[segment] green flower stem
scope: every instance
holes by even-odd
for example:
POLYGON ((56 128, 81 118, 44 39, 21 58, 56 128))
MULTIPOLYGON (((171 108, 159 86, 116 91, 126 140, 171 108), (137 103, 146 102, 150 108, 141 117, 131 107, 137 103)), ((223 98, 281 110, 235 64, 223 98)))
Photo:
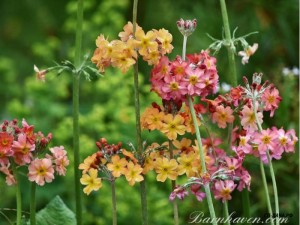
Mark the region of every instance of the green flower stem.
POLYGON ((33 182, 31 184, 31 191, 30 208, 30 225, 36 225, 36 184, 37 183, 33 182))
MULTIPOLYGON (((140 157, 141 159, 142 157, 143 150, 141 133, 140 112, 139 91, 138 66, 138 59, 136 59, 136 63, 134 65, 134 86, 135 106, 136 133, 137 149, 138 153, 140 157)), ((142 225, 148 225, 147 204, 146 187, 146 183, 145 178, 140 184, 140 195, 141 199, 142 217, 142 225)), ((138 0, 134 0, 133 7, 133 35, 135 35, 136 28, 137 14, 137 10, 138 0)))
POLYGON ((116 201, 116 197, 115 184, 115 180, 113 177, 111 180, 112 197, 112 209, 113 221, 113 225, 117 225, 117 216, 116 201))
MULTIPOLYGON (((269 195, 268 187, 265 173, 264 166, 262 160, 260 160, 260 167, 263 183, 266 195, 267 204, 268 210, 270 215, 273 215, 273 212, 269 195)), ((259 132, 263 131, 262 130, 261 124, 259 122, 256 110, 256 99, 253 99, 252 103, 253 105, 253 109, 255 117, 259 132)), ((271 221, 271 225, 274 225, 274 223, 272 219, 271 221)), ((270 163, 271 165, 271 161, 269 161, 270 163)))
MULTIPOLYGON (((274 171, 271 159, 269 152, 269 150, 267 150, 267 156, 269 164, 271 177, 272 181, 274 194, 275 202, 275 211, 276 215, 280 216, 279 215, 279 205, 278 194, 276 180, 274 171)), ((276 217, 276 225, 279 225, 280 224, 279 219, 279 217, 276 217)))
POLYGON ((244 189, 242 192, 242 201, 243 205, 244 217, 245 217, 249 218, 250 216, 250 207, 249 192, 247 189, 244 189))
MULTIPOLYGON (((73 75, 73 94, 72 98, 73 102, 73 140, 74 162, 74 170, 75 178, 74 176, 75 186, 76 212, 77 225, 82 225, 82 204, 81 193, 80 176, 80 172, 78 168, 79 166, 80 160, 79 137, 79 85, 80 75, 77 70, 73 75)), ((82 34, 83 12, 83 0, 78 0, 77 5, 77 19, 75 47, 75 67, 79 69, 81 62, 82 34)))
POLYGON ((225 220, 227 225, 230 225, 229 214, 228 206, 228 202, 226 199, 225 202, 223 204, 225 216, 225 220))
POLYGON ((230 76, 231 74, 229 81, 230 81, 232 86, 237 86, 237 78, 235 62, 235 53, 233 47, 234 47, 232 43, 230 28, 229 23, 225 0, 220 0, 221 9, 222 15, 223 23, 225 34, 227 51, 228 51, 229 68, 230 76))
MULTIPOLYGON (((193 102, 191 97, 189 95, 188 97, 189 107, 190 109, 194 125, 196 131, 196 135, 198 143, 200 156, 202 171, 204 175, 207 172, 205 162, 205 158, 202 144, 201 139, 200 131, 197 122, 196 114, 195 112, 193 102)), ((210 215, 213 220, 213 224, 216 225, 217 225, 216 221, 216 217, 210 190, 209 183, 207 183, 204 187, 207 199, 210 215)))
MULTIPOLYGON (((177 200, 176 197, 173 201, 173 205, 174 221, 174 225, 179 225, 179 220, 178 207, 177 200)), ((174 158, 173 149, 173 145, 171 140, 169 140, 169 147, 170 155, 170 159, 173 159, 174 158)), ((172 192, 175 189, 176 185, 176 181, 174 180, 171 181, 172 192)))
MULTIPOLYGON (((191 96, 188 96, 188 100, 189 106, 191 113, 193 122, 196 132, 197 141, 198 141, 199 150, 201 165, 203 174, 205 174, 207 172, 205 162, 205 158, 202 144, 200 132, 197 122, 196 114, 191 96)), ((213 220, 213 225, 217 225, 216 221, 216 217, 212 199, 211 194, 210 188, 208 183, 204 185, 204 187, 207 199, 210 215, 213 220)), ((182 59, 184 61, 186 57, 186 52, 187 36, 185 35, 183 35, 184 39, 183 40, 182 59)))
POLYGON ((12 168, 14 176, 16 183, 16 198, 17 212, 17 216, 16 225, 21 225, 22 211, 22 204, 21 191, 20 182, 18 178, 18 174, 17 171, 16 166, 13 162, 12 164, 12 168))

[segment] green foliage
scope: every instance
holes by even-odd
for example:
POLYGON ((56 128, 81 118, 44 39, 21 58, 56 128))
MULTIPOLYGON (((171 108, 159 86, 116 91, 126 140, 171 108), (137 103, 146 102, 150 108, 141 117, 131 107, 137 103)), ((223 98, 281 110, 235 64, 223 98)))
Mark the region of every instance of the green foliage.
POLYGON ((67 207, 59 196, 57 196, 50 202, 49 203, 45 208, 39 211, 36 215, 37 225, 54 225, 52 224, 59 225, 72 225, 76 224, 76 221, 75 214, 67 207))
MULTIPOLYGON (((35 124, 35 130, 53 134, 52 146, 64 145, 68 151, 72 166, 72 90, 71 75, 65 72, 58 77, 52 72, 46 75, 46 83, 41 83, 35 80, 33 69, 34 64, 43 69, 54 65, 54 61, 73 60, 74 50, 76 20, 76 1, 11 1, 5 0, 0 3, 1 7, 0 20, 0 96, 1 102, 0 119, 26 118, 29 124, 35 124)), ((274 117, 266 121, 266 124, 298 129, 299 115, 298 77, 283 77, 281 72, 283 67, 292 67, 299 63, 298 22, 297 13, 299 9, 297 0, 277 1, 243 0, 245 1, 227 1, 229 19, 232 31, 237 26, 237 37, 253 31, 260 33, 249 37, 249 43, 259 43, 259 49, 245 66, 241 65, 240 58, 236 57, 239 76, 246 75, 251 77, 254 72, 263 72, 265 78, 276 84, 283 99, 274 117)), ((129 141, 135 144, 135 134, 133 80, 132 70, 123 75, 117 69, 108 69, 104 76, 88 82, 82 77, 80 87, 80 146, 82 159, 96 151, 95 141, 101 137, 106 137, 109 142, 123 141, 123 148, 128 148, 129 141)), ((165 1, 139 1, 138 24, 146 30, 165 28, 173 35, 174 50, 170 57, 174 59, 177 54, 181 54, 182 38, 176 26, 176 21, 181 18, 188 19, 197 18, 198 26, 195 32, 188 40, 187 53, 198 52, 212 44, 206 33, 220 39, 222 35, 222 22, 219 1, 209 1, 163 0, 165 1)), ((95 40, 101 32, 111 40, 117 37, 122 28, 132 17, 131 1, 90 0, 85 2, 84 21, 83 53, 92 55, 95 48, 95 40)), ((294 213, 291 224, 297 224, 298 206, 298 154, 289 155, 274 164, 276 171, 281 207, 284 213, 294 213)), ((173 224, 172 205, 168 200, 171 183, 157 183, 153 173, 147 176, 147 185, 149 216, 149 224, 173 224)), ((116 181, 117 193, 118 224, 140 224, 140 204, 138 183, 132 189, 123 178, 116 181)), ((98 225, 111 223, 111 195, 109 183, 104 183, 104 187, 96 193, 83 197, 85 204, 85 224, 98 225)), ((40 188, 37 193, 37 206, 38 210, 45 205, 57 194, 63 197, 67 204, 74 210, 73 175, 74 171, 70 166, 66 177, 57 179, 52 183, 40 188)), ((259 168, 255 158, 250 158, 248 163, 252 177, 252 190, 250 197, 252 215, 259 215, 266 210, 263 191, 260 183, 259 168)), ((150 66, 139 60, 141 90, 141 111, 153 101, 160 102, 154 93, 149 93, 150 66)), ((12 210, 2 212, 14 218, 15 201, 14 196, 14 187, 7 186, 1 173, 0 186, 1 193, 0 202, 0 209, 7 208, 12 210)), ((190 213, 196 210, 206 211, 206 202, 199 203, 190 195, 185 201, 179 203, 180 223, 187 224, 190 213)), ((227 58, 225 49, 217 55, 217 64, 221 82, 231 80, 227 70, 227 58)), ((149 143, 164 140, 158 132, 143 131, 143 139, 149 143)), ((24 211, 28 212, 29 198, 26 189, 28 185, 24 176, 22 193, 24 197, 24 211)), ((240 193, 236 193, 228 208, 240 210, 240 193)), ((0 224, 7 224, 7 220, 0 214, 0 224)))

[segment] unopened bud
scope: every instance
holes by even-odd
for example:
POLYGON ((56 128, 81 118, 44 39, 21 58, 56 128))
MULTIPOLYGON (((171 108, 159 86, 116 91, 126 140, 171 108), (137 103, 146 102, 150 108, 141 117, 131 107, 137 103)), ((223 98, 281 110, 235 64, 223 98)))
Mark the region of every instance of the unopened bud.
POLYGON ((197 21, 196 19, 190 20, 183 20, 182 18, 178 21, 177 22, 177 26, 179 30, 182 34, 182 35, 187 36, 191 35, 194 31, 195 30, 197 25, 197 21))

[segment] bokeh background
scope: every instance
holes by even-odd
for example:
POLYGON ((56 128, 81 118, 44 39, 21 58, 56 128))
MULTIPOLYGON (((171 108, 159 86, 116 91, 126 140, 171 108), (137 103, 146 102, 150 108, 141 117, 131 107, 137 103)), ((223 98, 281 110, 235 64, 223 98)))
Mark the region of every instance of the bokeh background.
MULTIPOLYGON (((45 133, 52 132, 53 136, 52 145, 64 145, 68 151, 72 162, 72 91, 71 74, 64 73, 58 78, 55 73, 50 73, 45 84, 36 81, 33 69, 34 64, 43 69, 54 65, 54 61, 59 62, 66 59, 73 61, 74 55, 76 16, 76 1, 28 0, 19 1, 1 0, 0 8, 0 121, 26 118, 29 124, 34 124, 36 129, 45 133)), ((283 99, 274 117, 265 120, 265 126, 275 126, 299 131, 299 78, 297 70, 299 62, 299 4, 297 0, 230 0, 227 5, 231 29, 238 27, 236 35, 241 36, 254 31, 260 32, 248 38, 249 43, 259 43, 259 49, 244 67, 237 55, 236 60, 239 79, 243 76, 251 77, 254 72, 264 72, 264 78, 274 82, 278 88, 283 99)), ((134 121, 133 78, 132 69, 125 76, 115 69, 109 69, 103 78, 95 79, 89 82, 82 79, 80 90, 80 143, 82 159, 96 151, 95 141, 101 137, 106 137, 109 142, 123 141, 125 148, 129 142, 135 143, 134 121)), ((172 58, 181 53, 182 37, 177 29, 176 22, 179 18, 190 19, 196 18, 199 26, 188 41, 187 53, 198 52, 212 44, 206 34, 222 39, 222 20, 219 1, 205 0, 192 1, 180 0, 145 0, 138 3, 138 23, 145 31, 164 28, 172 32, 174 49, 170 56, 172 58)), ((111 40, 115 39, 126 23, 132 19, 132 0, 89 0, 85 2, 84 19, 83 53, 91 55, 95 48, 95 41, 98 35, 102 33, 111 40)), ((287 155, 274 163, 278 186, 281 212, 294 214, 289 224, 298 224, 299 156, 297 147, 296 153, 287 155)), ((147 179, 149 218, 149 224, 163 225, 172 224, 172 205, 168 200, 170 189, 170 183, 156 183, 154 174, 148 174, 147 179)), ((123 178, 117 181, 117 203, 119 224, 140 225, 140 213, 139 184, 131 188, 123 178)), ((83 197, 85 225, 111 224, 111 201, 109 184, 105 183, 103 188, 99 191, 83 197)), ((66 178, 57 178, 53 182, 37 189, 37 209, 42 209, 55 195, 60 195, 69 208, 75 210, 73 183, 73 168, 69 167, 66 178)), ((246 162, 252 177, 252 184, 250 196, 251 212, 253 216, 263 216, 267 211, 260 175, 258 160, 251 158, 246 162)), ((2 213, 13 219, 15 212, 3 209, 15 209, 15 188, 6 186, 5 179, 1 173, 0 182, 0 224, 8 224, 2 213)), ((159 101, 154 93, 150 93, 149 78, 150 67, 140 60, 141 104, 142 110, 153 101, 159 101)), ((206 211, 206 202, 199 203, 191 196, 179 204, 179 209, 181 224, 188 224, 190 212, 198 210, 206 211)), ((231 78, 228 72, 226 49, 222 49, 217 56, 220 83, 229 83, 231 78)), ((22 183, 23 207, 25 212, 29 212, 29 185, 25 178, 22 183)), ((229 210, 241 214, 240 203, 241 196, 238 192, 233 194, 233 199, 230 203, 229 210)), ((165 141, 164 137, 158 133, 143 132, 143 139, 150 143, 154 141, 165 141)), ((271 185, 271 179, 267 171, 267 179, 271 185)), ((221 208, 221 204, 216 204, 216 208, 221 208)))

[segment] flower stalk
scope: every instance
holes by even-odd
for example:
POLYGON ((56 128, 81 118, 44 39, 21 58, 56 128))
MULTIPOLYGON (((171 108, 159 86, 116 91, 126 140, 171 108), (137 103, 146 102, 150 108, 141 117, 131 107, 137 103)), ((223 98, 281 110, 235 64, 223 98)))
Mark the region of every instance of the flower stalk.
MULTIPOLYGON (((174 199, 173 204, 174 221, 174 225, 179 225, 179 220, 178 209, 178 205, 176 199, 174 199)), ((174 158, 173 149, 172 141, 170 139, 169 142, 169 147, 170 155, 170 159, 173 159, 174 158)), ((174 190, 176 186, 176 180, 171 180, 171 186, 172 190, 174 190)))
POLYGON ((16 183, 16 200, 17 210, 17 214, 16 225, 21 225, 22 211, 22 204, 21 191, 20 182, 18 178, 18 174, 17 171, 16 166, 13 162, 12 164, 12 168, 16 183))
POLYGON ((226 45, 228 54, 229 66, 229 74, 231 75, 229 81, 230 81, 232 86, 234 87, 237 86, 237 78, 235 62, 235 56, 234 45, 232 41, 230 30, 230 27, 228 17, 225 0, 220 0, 221 10, 223 22, 224 29, 225 33, 226 45))
POLYGON ((30 208, 30 225, 36 225, 36 184, 37 183, 33 182, 31 184, 31 191, 30 208))
POLYGON ((116 202, 116 198, 115 183, 115 179, 113 178, 111 178, 111 182, 112 198, 112 209, 113 221, 113 225, 117 225, 117 215, 116 202))
MULTIPOLYGON (((133 67, 134 67, 134 86, 135 106, 135 112, 136 130, 136 134, 137 150, 140 157, 142 156, 143 149, 142 142, 141 131, 140 112, 139 91, 138 67, 138 58, 137 58, 135 63, 133 67)), ((148 223, 147 206, 146 185, 145 178, 140 184, 140 195, 141 199, 142 217, 142 225, 147 225, 148 223)), ((133 5, 133 34, 135 38, 135 33, 137 25, 137 10, 138 0, 134 0, 133 5)))
MULTIPOLYGON (((201 139, 201 136, 197 121, 197 119, 195 111, 193 102, 192 97, 188 95, 188 101, 189 107, 192 117, 193 123, 195 128, 197 141, 198 142, 200 158, 202 170, 203 175, 204 173, 205 175, 207 171, 205 163, 205 157, 201 139)), ((210 215, 213 221, 213 225, 217 225, 216 221, 216 217, 210 190, 209 183, 208 183, 204 185, 204 187, 207 199, 210 215)), ((182 56, 182 60, 185 61, 186 57, 186 50, 187 38, 190 33, 184 34, 183 32, 183 37, 184 37, 183 41, 182 56)))
POLYGON ((223 204, 225 217, 226 219, 226 224, 229 225, 231 224, 229 218, 228 220, 229 216, 228 203, 228 202, 226 199, 225 202, 223 204))
MULTIPOLYGON (((270 215, 273 215, 273 212, 269 195, 268 187, 265 173, 264 166, 262 160, 260 160, 260 167, 263 183, 266 195, 267 204, 268 210, 270 215)), ((256 99, 254 98, 252 102, 253 106, 254 115, 257 123, 259 132, 263 131, 257 115, 256 108, 256 99)), ((271 225, 274 225, 274 223, 272 219, 271 221, 271 225)), ((268 157, 268 159, 270 164, 271 164, 271 162, 268 157)), ((276 186, 276 183, 275 184, 276 186)))
MULTIPOLYGON (((74 159, 75 188, 76 210, 76 217, 78 225, 82 225, 82 203, 80 185, 80 172, 78 168, 79 166, 80 160, 79 137, 79 88, 80 72, 76 71, 73 75, 73 94, 72 98, 73 102, 73 137, 74 159)), ((78 69, 81 63, 82 34, 83 12, 83 0, 78 0, 77 5, 77 19, 75 47, 75 67, 78 69)))

